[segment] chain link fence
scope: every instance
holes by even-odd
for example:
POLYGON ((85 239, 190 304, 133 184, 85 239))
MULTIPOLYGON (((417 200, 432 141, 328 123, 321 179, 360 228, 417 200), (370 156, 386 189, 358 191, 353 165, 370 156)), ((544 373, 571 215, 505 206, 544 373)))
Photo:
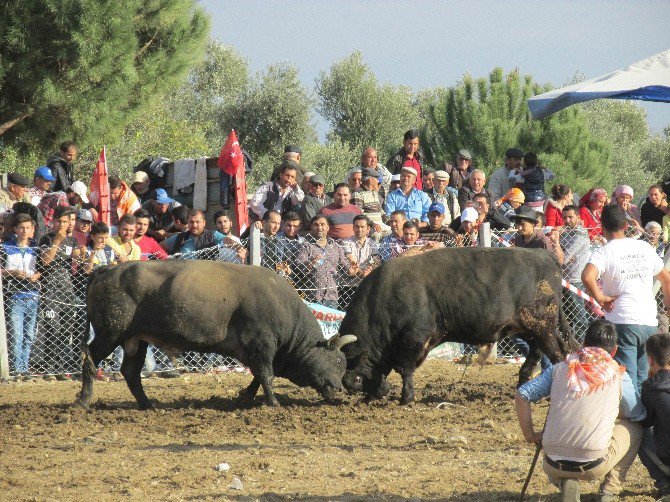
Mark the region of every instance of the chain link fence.
MULTIPOLYGON (((3 291, 10 374, 60 376, 80 373, 80 349, 83 339, 90 340, 94 335, 86 320, 85 294, 88 277, 74 259, 60 260, 57 272, 40 267, 38 255, 45 249, 19 250, 7 244, 0 244, 2 258, 3 291)), ((454 235, 443 231, 421 235, 418 240, 410 245, 398 239, 329 241, 325 247, 318 246, 310 235, 294 238, 261 236, 259 242, 259 265, 275 271, 285 277, 305 301, 341 311, 345 311, 360 281, 377 266, 398 256, 416 254, 437 246, 451 247, 479 245, 474 235, 454 235)), ((595 244, 588 237, 585 230, 564 228, 560 240, 566 257, 565 278, 573 287, 573 292, 564 287, 562 300, 565 313, 578 340, 582 340, 589 321, 603 314, 596 305, 575 291, 583 289, 580 282, 581 270, 595 244)), ((144 372, 205 371, 246 371, 236 360, 215 354, 185 353, 172 360, 158 348, 149 346, 144 372)), ((226 244, 191 253, 174 255, 169 259, 213 260, 241 263, 255 262, 247 241, 233 242, 226 240, 226 244)), ((498 345, 498 357, 519 358, 524 355, 523 345, 512 339, 504 339, 498 345)), ((436 349, 435 353, 447 358, 476 352, 478 347, 449 344, 436 349)), ((514 230, 491 232, 491 247, 508 247, 515 234, 514 230)), ((102 371, 115 374, 120 367, 123 350, 119 347, 102 365, 102 371)), ((657 296, 660 326, 668 329, 660 291, 657 296)), ((322 323, 324 333, 333 327, 322 323)))

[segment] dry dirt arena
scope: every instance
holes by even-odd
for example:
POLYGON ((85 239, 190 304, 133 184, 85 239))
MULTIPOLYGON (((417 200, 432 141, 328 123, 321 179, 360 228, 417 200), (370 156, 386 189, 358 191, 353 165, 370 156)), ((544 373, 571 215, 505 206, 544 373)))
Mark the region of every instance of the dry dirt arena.
MULTIPOLYGON (((513 410, 513 390, 518 366, 507 364, 468 367, 464 382, 460 381, 465 366, 433 360, 421 367, 416 374, 417 402, 412 406, 398 406, 399 377, 392 376, 393 394, 388 400, 365 403, 359 396, 343 395, 340 405, 325 404, 312 389, 299 389, 284 379, 274 382, 281 407, 274 409, 260 404, 240 409, 235 400, 238 391, 250 382, 249 374, 188 375, 172 380, 151 378, 143 381, 150 398, 158 401, 157 411, 139 412, 124 382, 96 382, 94 404, 88 412, 71 407, 80 383, 38 381, 0 384, 0 501, 133 500, 331 501, 498 501, 517 500, 535 449, 522 441, 513 410), (229 470, 216 470, 223 463, 230 465, 229 470)), ((638 460, 629 475, 623 500, 652 501, 652 484, 638 460)), ((559 500, 557 490, 548 484, 539 462, 525 500, 536 501, 559 500)), ((536 405, 536 427, 543 423, 547 403, 536 405)), ((595 493, 597 486, 582 482, 582 493, 595 493)), ((592 494, 581 500, 596 500, 592 494)))

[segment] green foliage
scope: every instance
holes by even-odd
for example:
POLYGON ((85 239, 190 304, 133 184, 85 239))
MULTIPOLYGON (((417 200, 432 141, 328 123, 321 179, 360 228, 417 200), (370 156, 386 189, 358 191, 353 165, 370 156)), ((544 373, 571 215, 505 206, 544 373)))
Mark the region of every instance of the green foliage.
MULTIPOLYGON (((209 148, 204 129, 185 118, 175 118, 172 113, 172 97, 159 98, 148 103, 147 111, 126 127, 119 140, 106 145, 108 168, 110 173, 118 174, 126 181, 131 180, 133 168, 148 156, 160 156, 175 160, 183 158, 218 155, 219 151, 209 148)), ((77 176, 87 181, 94 170, 102 144, 98 147, 84 149, 77 162, 77 176)))
POLYGON ((332 65, 329 72, 322 71, 316 82, 316 91, 320 99, 318 109, 319 113, 330 122, 332 128, 329 134, 329 139, 345 142, 352 148, 359 151, 368 146, 374 146, 378 151, 380 158, 384 158, 393 153, 401 145, 404 132, 411 128, 418 128, 420 124, 418 110, 413 106, 411 89, 403 86, 396 87, 390 84, 380 84, 371 68, 363 62, 362 53, 358 51, 332 65))
POLYGON ((174 115, 179 118, 185 118, 196 124, 206 132, 207 140, 212 147, 220 147, 223 143, 227 134, 226 129, 220 129, 219 124, 221 118, 232 114, 241 96, 247 89, 250 79, 248 63, 234 47, 224 45, 215 41, 210 41, 206 51, 204 61, 192 70, 186 82, 175 94, 171 107, 174 115))
POLYGON ((540 121, 531 120, 526 102, 529 97, 546 90, 533 82, 530 76, 521 76, 517 70, 505 75, 501 68, 495 68, 487 78, 474 79, 467 74, 461 82, 450 89, 434 89, 420 94, 419 106, 427 124, 422 131, 423 143, 428 163, 436 165, 452 161, 458 148, 468 148, 473 155, 475 164, 489 173, 504 163, 504 152, 510 147, 515 146, 537 153, 544 165, 560 173, 560 178, 573 181, 570 185, 577 191, 583 192, 593 186, 611 186, 611 176, 608 168, 608 149, 606 144, 593 138, 589 132, 584 114, 578 108, 569 108, 540 121))
POLYGON ((179 85, 191 66, 201 58, 207 38, 209 20, 194 0, 11 0, 3 10, 3 28, 0 32, 0 133, 4 140, 24 149, 50 150, 63 139, 75 139, 83 148, 117 140, 125 126, 137 117, 151 98, 179 85))
POLYGON ((647 124, 646 113, 638 104, 630 101, 610 100, 598 100, 582 105, 588 120, 588 126, 593 135, 610 146, 610 168, 614 185, 625 184, 632 186, 636 196, 645 194, 649 186, 668 176, 670 167, 670 142, 667 136, 651 135, 647 124))
POLYGON ((303 147, 302 164, 306 166, 308 170, 318 173, 324 177, 326 181, 326 190, 331 190, 333 185, 343 181, 346 173, 353 166, 359 164, 360 155, 361 151, 352 149, 350 145, 341 141, 336 140, 332 140, 323 145, 316 143, 310 143, 303 147))
POLYGON ((254 156, 259 157, 266 156, 277 159, 281 158, 285 144, 294 143, 302 145, 316 140, 316 134, 312 119, 313 100, 298 78, 298 71, 296 67, 285 63, 271 65, 261 74, 256 76, 238 97, 235 106, 225 107, 218 125, 222 131, 236 130, 241 145, 254 156))

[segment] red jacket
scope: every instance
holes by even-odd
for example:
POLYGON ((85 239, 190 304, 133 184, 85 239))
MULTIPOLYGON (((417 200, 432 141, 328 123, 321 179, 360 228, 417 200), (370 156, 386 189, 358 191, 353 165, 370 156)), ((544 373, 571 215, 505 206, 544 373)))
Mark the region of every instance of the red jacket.
POLYGON ((554 201, 549 200, 545 212, 546 226, 550 226, 555 227, 564 225, 564 221, 562 217, 562 210, 557 207, 553 202, 554 201))
POLYGON ((579 212, 579 214, 584 226, 587 230, 590 239, 593 240, 598 237, 603 235, 602 232, 600 217, 599 215, 595 215, 587 206, 581 206, 579 212))

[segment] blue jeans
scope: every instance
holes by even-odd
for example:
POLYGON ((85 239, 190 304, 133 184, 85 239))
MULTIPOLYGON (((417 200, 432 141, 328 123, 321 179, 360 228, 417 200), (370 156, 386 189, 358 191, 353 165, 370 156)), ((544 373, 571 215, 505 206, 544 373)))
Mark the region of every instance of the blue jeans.
POLYGON ((15 372, 20 373, 24 373, 28 371, 29 360, 31 348, 34 340, 37 317, 39 298, 37 294, 30 294, 20 293, 12 296, 7 302, 10 313, 11 330, 13 339, 13 347, 15 372))
POLYGON ((618 348, 614 357, 616 361, 625 366, 635 388, 640 391, 642 383, 648 378, 649 367, 646 353, 645 344, 648 338, 657 332, 657 326, 651 326, 628 324, 615 324, 618 336, 618 348))
MULTIPOLYGON (((520 337, 514 337, 512 340, 514 344, 518 351, 522 356, 527 358, 531 351, 534 351, 538 346, 537 342, 534 339, 529 342, 520 337)), ((541 355, 540 364, 542 371, 552 365, 548 357, 543 353, 541 355)))

